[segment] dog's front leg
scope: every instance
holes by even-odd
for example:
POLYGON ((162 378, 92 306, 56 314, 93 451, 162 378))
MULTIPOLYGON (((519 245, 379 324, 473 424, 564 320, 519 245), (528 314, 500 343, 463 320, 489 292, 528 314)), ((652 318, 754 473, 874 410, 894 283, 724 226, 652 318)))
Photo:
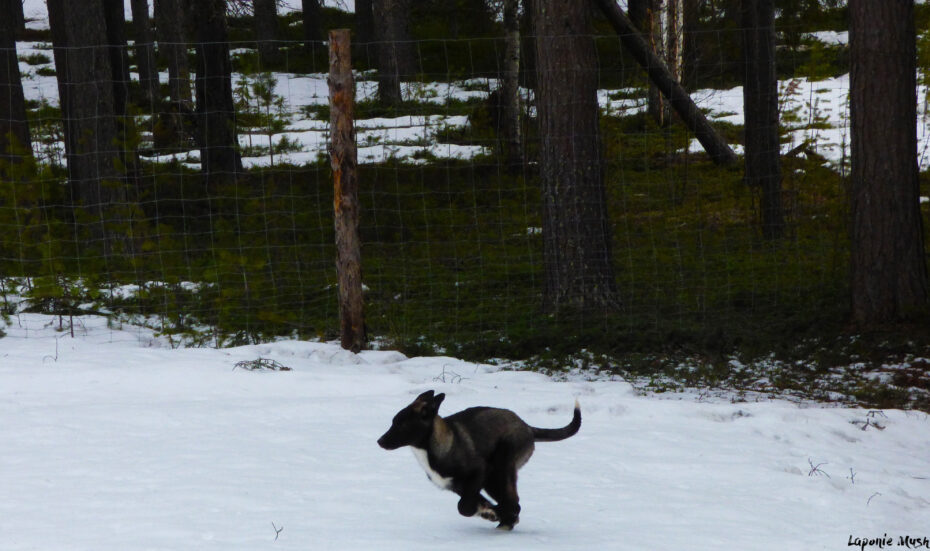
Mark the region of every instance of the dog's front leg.
POLYGON ((488 502, 480 495, 483 479, 483 472, 470 473, 472 474, 465 478, 457 489, 460 496, 458 504, 458 510, 461 515, 468 517, 473 516, 479 512, 479 505, 488 502))

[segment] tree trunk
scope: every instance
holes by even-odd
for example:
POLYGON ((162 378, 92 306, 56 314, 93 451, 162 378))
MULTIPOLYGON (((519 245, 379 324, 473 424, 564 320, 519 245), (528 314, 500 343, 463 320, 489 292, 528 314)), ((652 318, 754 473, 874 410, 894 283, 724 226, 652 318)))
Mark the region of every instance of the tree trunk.
POLYGON ((189 43, 188 36, 188 15, 184 0, 154 0, 156 24, 156 33, 159 49, 159 53, 168 70, 169 77, 168 82, 170 99, 176 113, 192 112, 192 100, 189 63, 187 51, 189 43))
POLYGON ((106 255, 113 245, 111 224, 124 221, 114 218, 114 206, 126 203, 126 188, 120 184, 123 175, 116 169, 120 165, 122 149, 119 138, 113 75, 103 0, 87 0, 79 5, 69 0, 48 0, 48 11, 53 43, 64 130, 69 185, 74 206, 82 206, 88 215, 85 226, 93 239, 102 241, 106 255))
POLYGON ((900 320, 909 314, 926 308, 928 289, 923 231, 919 203, 916 127, 916 45, 913 0, 849 0, 850 27, 851 201, 851 284, 853 320, 862 327, 867 327, 900 320))
POLYGON ((535 10, 534 5, 536 0, 522 0, 523 10, 520 20, 519 25, 521 37, 521 60, 520 64, 522 68, 520 82, 524 87, 535 90, 536 88, 536 33, 533 14, 535 10))
POLYGON ((378 44, 375 45, 378 70, 378 95, 381 105, 399 105, 402 100, 400 86, 401 81, 415 73, 416 66, 413 45, 409 35, 409 9, 408 0, 372 0, 373 20, 378 22, 375 31, 378 44))
POLYGON ((778 84, 775 63, 774 5, 772 0, 742 0, 743 52, 744 75, 745 153, 745 179, 748 185, 761 189, 762 234, 767 239, 777 239, 783 236, 785 224, 782 204, 778 104, 778 84))
POLYGON ((130 81, 127 38, 125 32, 125 10, 123 0, 102 0, 105 17, 106 33, 106 43, 108 48, 113 77, 112 78, 114 104, 116 115, 125 116, 127 112, 129 103, 129 85, 130 81))
POLYGON ((519 4, 518 0, 505 0, 503 7, 503 22, 506 34, 502 81, 501 88, 502 137, 504 144, 506 161, 511 170, 522 166, 521 112, 519 84, 520 66, 520 53, 519 4))
POLYGON ((368 43, 375 41, 375 35, 373 17, 373 4, 375 0, 356 0, 355 7, 356 41, 368 43))
POLYGON ((716 164, 729 164, 736 161, 737 157, 724 139, 716 132, 702 112, 697 107, 689 95, 670 73, 663 60, 657 57, 643 36, 617 5, 615 0, 594 0, 617 33, 625 47, 629 50, 638 64, 645 69, 650 79, 661 91, 686 126, 694 132, 696 137, 710 157, 716 164))
MULTIPOLYGON (((319 0, 302 0, 302 12, 303 34, 305 42, 322 42, 324 38, 322 30, 321 9, 319 0)), ((356 9, 358 9, 359 2, 356 2, 356 9)))
POLYGON ((666 63, 670 72, 676 81, 681 82, 682 80, 684 52, 684 29, 685 9, 683 0, 665 0, 666 16, 666 63))
POLYGON ((135 37, 135 50, 140 84, 145 102, 150 110, 154 112, 154 105, 159 95, 159 82, 156 70, 156 64, 152 29, 150 21, 148 0, 131 0, 132 26, 135 37))
MULTIPOLYGON (((652 50, 662 62, 667 62, 667 54, 665 46, 665 25, 664 16, 666 0, 651 0, 647 14, 646 27, 644 34, 649 40, 652 50)), ((659 89, 655 85, 649 87, 648 104, 648 113, 659 126, 664 126, 668 121, 668 111, 667 106, 659 89)), ((669 75, 677 81, 676 75, 669 67, 669 75)))
MULTIPOLYGON (((12 0, 9 5, 9 11, 2 12, 11 14, 12 22, 12 27, 14 36, 20 32, 25 30, 25 23, 24 8, 22 0, 12 0)), ((0 5, 4 5, 1 2, 0 5)))
POLYGON ((192 3, 192 19, 196 24, 197 73, 195 82, 196 100, 197 139, 200 145, 202 170, 212 184, 234 179, 242 170, 235 125, 235 111, 232 94, 231 67, 225 9, 225 0, 199 0, 192 3))
POLYGON ((619 304, 611 252, 611 230, 607 213, 597 95, 598 72, 594 41, 592 35, 590 4, 552 0, 536 0, 534 14, 537 57, 537 107, 540 130, 540 167, 543 190, 543 230, 545 274, 544 307, 547 311, 606 312, 619 304))
POLYGON ((254 0, 253 5, 254 16, 253 21, 260 63, 264 71, 267 66, 275 64, 278 59, 278 46, 277 41, 278 37, 277 0, 254 0))
MULTIPOLYGON (((1 18, 0 23, 0 167, 6 162, 19 160, 22 156, 32 156, 30 134, 26 114, 24 95, 16 50, 14 20, 10 18, 1 18)), ((21 10, 20 0, 0 0, 0 13, 15 12, 15 5, 19 5, 21 10)))

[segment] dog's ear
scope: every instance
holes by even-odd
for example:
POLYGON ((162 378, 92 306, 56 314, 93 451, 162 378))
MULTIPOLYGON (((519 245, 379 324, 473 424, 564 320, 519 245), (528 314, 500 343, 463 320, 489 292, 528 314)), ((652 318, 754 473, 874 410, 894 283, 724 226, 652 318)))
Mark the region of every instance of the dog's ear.
POLYGON ((432 403, 433 406, 437 412, 440 406, 445 397, 445 393, 440 393, 433 398, 432 403))
POLYGON ((415 401, 420 401, 428 403, 432 402, 434 395, 434 390, 429 390, 419 395, 415 401))

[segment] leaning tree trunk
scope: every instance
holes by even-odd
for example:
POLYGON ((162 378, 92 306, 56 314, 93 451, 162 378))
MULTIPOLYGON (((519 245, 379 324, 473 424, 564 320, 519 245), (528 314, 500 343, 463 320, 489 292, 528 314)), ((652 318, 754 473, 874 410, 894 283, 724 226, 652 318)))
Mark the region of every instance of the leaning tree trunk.
POLYGON ((783 236, 785 225, 781 194, 781 178, 777 78, 775 60, 774 4, 772 0, 742 0, 744 70, 745 158, 745 179, 748 185, 758 188, 761 192, 762 234, 767 239, 777 239, 783 236))
POLYGON ((926 309, 928 293, 927 271, 919 199, 916 131, 916 47, 913 0, 849 0, 850 28, 851 202, 851 274, 852 318, 858 324, 865 327, 896 321, 914 311, 926 309))
POLYGON ((267 66, 275 64, 278 60, 278 46, 276 42, 278 37, 277 4, 276 0, 254 0, 253 5, 254 16, 253 20, 259 58, 263 70, 267 70, 267 66))
POLYGON ((543 188, 543 230, 545 274, 544 307, 551 312, 568 311, 604 312, 617 306, 618 298, 611 252, 611 232, 607 211, 597 95, 598 72, 594 42, 591 29, 591 6, 586 2, 566 2, 562 0, 536 0, 534 13, 537 58, 537 104, 540 138, 540 170, 543 188))
POLYGON ((520 66, 520 52, 519 5, 518 0, 505 0, 503 7, 503 21, 506 35, 501 89, 502 137, 504 143, 505 155, 508 166, 513 169, 522 165, 521 111, 519 86, 520 66))
POLYGON ((135 37, 135 49, 140 85, 145 102, 150 112, 154 110, 154 105, 158 97, 159 80, 157 76, 153 34, 149 14, 149 5, 148 0, 131 0, 132 26, 135 37))
MULTIPOLYGON (((9 161, 15 161, 24 156, 32 154, 29 128, 27 121, 24 96, 16 49, 14 19, 5 17, 0 19, 0 166, 9 161)), ((20 0, 0 0, 0 13, 11 13, 17 4, 21 8, 20 0)))
POLYGON ((607 19, 638 64, 646 71, 651 81, 663 94, 682 121, 694 134, 712 160, 718 164, 730 164, 736 161, 737 157, 725 140, 713 127, 688 94, 669 71, 663 60, 657 57, 645 38, 618 6, 615 0, 593 0, 607 19))
POLYGON ((192 19, 196 25, 197 74, 195 82, 196 92, 196 104, 197 138, 200 145, 202 170, 212 185, 233 179, 243 170, 239 152, 235 124, 235 111, 232 94, 231 75, 231 66, 225 10, 226 0, 198 0, 192 4, 192 19))
POLYGON ((73 206, 83 208, 85 216, 76 215, 76 219, 89 230, 89 238, 102 244, 105 256, 110 256, 117 232, 112 225, 125 221, 117 219, 118 206, 126 203, 126 189, 121 183, 124 176, 120 171, 122 148, 120 144, 114 87, 114 79, 102 0, 87 0, 79 5, 69 0, 48 0, 48 11, 53 43, 65 139, 68 176, 73 206))

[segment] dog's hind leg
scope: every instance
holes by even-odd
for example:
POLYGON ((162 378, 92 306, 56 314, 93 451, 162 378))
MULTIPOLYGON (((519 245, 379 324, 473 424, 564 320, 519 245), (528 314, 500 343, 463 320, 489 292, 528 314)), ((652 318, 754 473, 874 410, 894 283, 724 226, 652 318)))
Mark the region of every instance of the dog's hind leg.
POLYGON ((498 504, 495 508, 499 522, 498 529, 511 530, 519 521, 520 506, 516 486, 516 467, 504 465, 503 468, 497 468, 491 474, 485 489, 488 493, 498 504))

